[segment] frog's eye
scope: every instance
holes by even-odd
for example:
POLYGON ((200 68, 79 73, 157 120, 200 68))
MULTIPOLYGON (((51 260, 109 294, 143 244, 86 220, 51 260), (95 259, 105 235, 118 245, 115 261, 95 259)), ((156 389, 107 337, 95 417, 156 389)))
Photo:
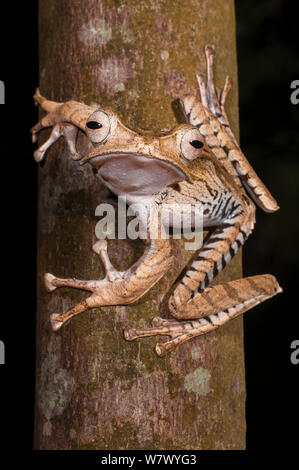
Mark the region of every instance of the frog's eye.
POLYGON ((93 144, 96 145, 102 143, 107 137, 110 131, 110 120, 108 115, 103 111, 97 110, 87 119, 86 126, 85 130, 87 135, 93 144))
POLYGON ((183 136, 181 140, 181 151, 184 158, 189 161, 193 160, 199 157, 201 153, 204 146, 204 141, 202 136, 198 129, 194 128, 187 131, 183 136))

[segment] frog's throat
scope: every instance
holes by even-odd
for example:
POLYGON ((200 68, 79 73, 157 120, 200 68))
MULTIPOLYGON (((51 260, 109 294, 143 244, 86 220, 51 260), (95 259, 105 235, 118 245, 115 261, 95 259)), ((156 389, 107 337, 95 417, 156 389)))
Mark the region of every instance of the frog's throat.
POLYGON ((168 161, 145 155, 134 153, 127 153, 111 153, 94 156, 89 162, 97 171, 97 174, 115 194, 126 193, 140 195, 158 194, 162 190, 168 186, 172 185, 184 180, 190 181, 189 175, 180 168, 168 161))

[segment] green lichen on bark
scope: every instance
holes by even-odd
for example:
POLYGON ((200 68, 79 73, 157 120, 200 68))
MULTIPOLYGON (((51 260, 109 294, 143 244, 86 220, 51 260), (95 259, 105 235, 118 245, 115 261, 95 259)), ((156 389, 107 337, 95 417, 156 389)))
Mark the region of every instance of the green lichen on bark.
POLYGON ((185 378, 185 387, 187 391, 197 393, 195 394, 202 395, 207 395, 210 391, 210 384, 209 384, 211 376, 210 372, 200 367, 196 369, 195 370, 195 371, 188 374, 185 378))
MULTIPOLYGON (((153 317, 158 314, 162 300, 191 254, 184 251, 179 240, 174 243, 176 261, 172 270, 156 286, 133 306, 93 309, 74 318, 58 332, 60 351, 57 367, 48 368, 41 381, 41 370, 55 334, 49 329, 49 314, 67 309, 84 298, 86 293, 70 289, 58 289, 51 294, 46 293, 42 281, 43 273, 50 271, 60 276, 87 279, 103 277, 103 271, 97 256, 91 250, 97 218, 93 215, 97 205, 109 197, 109 192, 96 181, 89 167, 82 168, 68 157, 64 141, 49 150, 46 163, 39 173, 39 214, 37 352, 37 391, 41 387, 54 393, 57 370, 63 370, 73 381, 71 396, 59 413, 51 417, 51 426, 44 427, 48 411, 36 406, 35 448, 47 449, 239 449, 244 447, 245 430, 244 409, 245 399, 242 320, 235 320, 215 333, 192 340, 164 358, 158 358, 153 351, 158 338, 149 338, 131 343, 126 342, 121 335, 126 326, 149 326, 153 317), (209 390, 205 395, 186 390, 186 378, 200 368, 210 373, 209 390)), ((137 2, 133 0, 89 0, 87 9, 84 0, 40 0, 40 85, 42 94, 56 100, 76 99, 91 104, 99 103, 116 111, 127 125, 158 130, 172 127, 183 118, 176 110, 176 99, 184 93, 196 91, 195 72, 205 72, 204 44, 214 44, 216 48, 215 71, 217 85, 223 85, 226 74, 232 75, 234 86, 228 101, 228 112, 234 131, 238 134, 236 61, 234 11, 233 1, 197 0, 154 0, 137 2)), ((121 269, 132 264, 142 253, 144 244, 125 240, 109 241, 109 253, 114 264, 121 269)), ((241 259, 240 254, 214 282, 241 277, 241 259)), ((79 145, 82 151, 87 148, 85 139, 80 134, 79 145)), ((66 386, 58 391, 70 392, 66 386)))

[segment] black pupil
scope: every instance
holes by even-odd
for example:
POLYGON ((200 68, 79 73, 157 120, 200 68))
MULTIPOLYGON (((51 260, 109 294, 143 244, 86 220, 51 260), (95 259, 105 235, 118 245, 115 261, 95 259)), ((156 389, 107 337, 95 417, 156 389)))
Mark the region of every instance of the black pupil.
POLYGON ((203 147, 203 142, 202 142, 198 140, 192 140, 194 141, 190 141, 190 143, 194 148, 199 149, 203 147))
POLYGON ((90 122, 86 122, 88 123, 86 124, 89 129, 98 129, 102 128, 102 124, 98 123, 100 122, 94 121, 88 121, 90 122))

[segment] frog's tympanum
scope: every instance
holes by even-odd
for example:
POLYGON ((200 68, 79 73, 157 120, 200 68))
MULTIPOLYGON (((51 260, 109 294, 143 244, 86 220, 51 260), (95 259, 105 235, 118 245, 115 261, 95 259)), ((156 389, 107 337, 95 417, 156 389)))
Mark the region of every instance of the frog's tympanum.
POLYGON ((200 206, 203 216, 203 228, 209 232, 201 248, 185 270, 184 274, 174 287, 168 302, 171 319, 154 318, 152 328, 142 329, 127 328, 123 334, 127 340, 154 335, 165 335, 170 337, 169 341, 156 345, 157 354, 162 355, 185 341, 213 330, 258 304, 282 291, 275 277, 269 274, 259 275, 232 281, 212 287, 208 287, 212 280, 231 260, 253 230, 255 222, 255 203, 266 212, 273 212, 279 209, 277 203, 244 156, 230 127, 224 107, 225 101, 231 85, 228 76, 222 89, 215 87, 213 77, 213 47, 207 46, 205 50, 207 62, 207 83, 202 76, 198 76, 199 96, 183 96, 181 102, 187 123, 159 136, 145 132, 136 132, 126 127, 112 110, 91 107, 75 101, 60 103, 52 102, 41 96, 37 90, 34 98, 47 113, 32 129, 33 142, 37 141, 37 134, 42 128, 53 127, 50 137, 34 154, 35 160, 40 163, 48 148, 61 136, 65 137, 71 157, 81 163, 89 163, 98 177, 116 196, 125 197, 128 205, 142 203, 149 209, 141 222, 147 231, 147 248, 143 256, 132 266, 124 272, 118 272, 112 265, 108 257, 106 240, 97 240, 92 249, 98 254, 106 270, 106 277, 101 280, 62 279, 49 273, 45 274, 45 285, 49 292, 64 286, 90 291, 91 295, 65 313, 51 315, 52 328, 56 331, 70 318, 91 307, 131 304, 141 297, 166 274, 173 262, 171 241, 164 235, 165 228, 159 215, 164 210, 175 211, 183 205, 189 204, 193 208, 200 206), (76 138, 79 129, 85 133, 93 145, 92 151, 82 158, 76 149, 76 138), (155 226, 156 237, 149 236, 155 226))

